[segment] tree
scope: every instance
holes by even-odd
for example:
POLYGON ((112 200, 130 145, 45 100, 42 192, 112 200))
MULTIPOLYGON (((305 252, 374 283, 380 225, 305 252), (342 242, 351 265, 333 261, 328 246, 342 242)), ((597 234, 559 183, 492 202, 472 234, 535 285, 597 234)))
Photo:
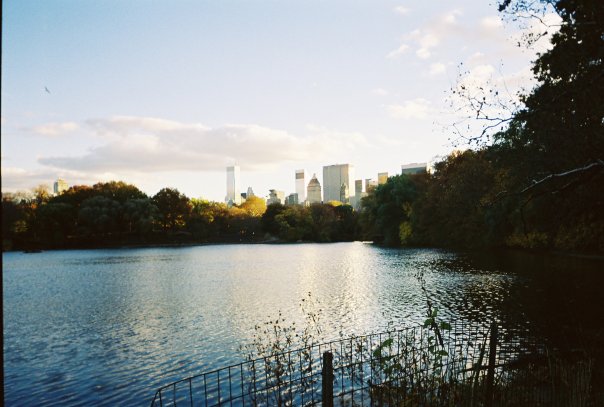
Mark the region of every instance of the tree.
POLYGON ((95 191, 95 195, 101 195, 116 201, 121 204, 124 204, 127 200, 148 198, 146 194, 139 190, 136 186, 120 181, 112 181, 108 182, 95 184, 92 188, 95 191))
POLYGON ((267 207, 265 200, 259 197, 252 196, 247 198, 245 202, 240 205, 241 209, 242 209, 251 216, 255 217, 259 217, 263 215, 266 211, 267 207))
POLYGON ((411 228, 410 223, 413 204, 421 192, 426 176, 422 175, 412 175, 402 174, 388 178, 386 183, 378 186, 373 194, 363 199, 362 204, 361 223, 374 240, 379 241, 389 246, 396 246, 409 243, 410 233, 404 237, 406 241, 402 242, 400 237, 401 225, 405 223, 404 228, 411 228))
POLYGON ((122 208, 119 202, 101 195, 87 199, 83 202, 78 212, 78 220, 81 227, 89 234, 100 236, 120 232, 119 227, 122 208))
POLYGON ((267 208, 261 219, 261 226, 263 231, 274 236, 279 236, 280 227, 276 219, 277 215, 285 211, 285 206, 279 203, 275 203, 267 206, 267 208))
POLYGON ((185 195, 180 193, 177 189, 163 188, 152 198, 159 211, 159 218, 162 226, 165 231, 174 231, 183 228, 185 225, 186 220, 191 211, 191 206, 189 200, 185 195))
POLYGON ((498 244, 487 221, 487 209, 484 204, 489 198, 498 183, 497 178, 498 174, 492 161, 494 157, 487 148, 479 151, 467 150, 461 153, 453 153, 440 162, 436 164, 434 173, 430 179, 425 191, 413 205, 413 212, 411 222, 415 239, 422 244, 451 247, 481 247, 498 244))
POLYGON ((128 232, 137 232, 141 237, 149 233, 153 230, 153 224, 157 221, 159 214, 158 208, 150 198, 140 198, 138 199, 128 199, 123 206, 123 217, 128 226, 128 232))

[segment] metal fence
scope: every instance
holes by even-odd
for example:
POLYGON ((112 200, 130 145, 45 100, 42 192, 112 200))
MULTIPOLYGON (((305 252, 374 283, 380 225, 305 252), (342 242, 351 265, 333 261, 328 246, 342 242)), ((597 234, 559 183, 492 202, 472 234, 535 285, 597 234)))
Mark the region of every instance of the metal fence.
POLYGON ((590 386, 592 367, 588 359, 581 358, 569 364, 551 356, 524 332, 519 330, 503 330, 495 324, 484 327, 459 322, 440 326, 433 324, 344 339, 260 358, 191 377, 160 388, 152 400, 151 406, 321 406, 431 406, 435 405, 472 406, 559 405, 578 406, 598 404, 590 386))

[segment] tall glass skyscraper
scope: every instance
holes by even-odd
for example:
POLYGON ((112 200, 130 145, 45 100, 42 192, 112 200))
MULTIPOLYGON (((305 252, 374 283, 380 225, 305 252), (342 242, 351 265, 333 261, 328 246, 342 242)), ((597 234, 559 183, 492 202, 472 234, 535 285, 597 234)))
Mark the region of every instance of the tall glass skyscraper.
POLYGON ((227 174, 227 194, 225 200, 229 205, 236 204, 238 205, 241 204, 241 197, 240 188, 241 184, 240 179, 240 167, 235 165, 226 168, 227 174))
POLYGON ((350 203, 350 196, 354 196, 354 166, 349 164, 341 164, 337 165, 323 166, 323 198, 324 202, 335 201, 339 201, 345 203, 350 203))

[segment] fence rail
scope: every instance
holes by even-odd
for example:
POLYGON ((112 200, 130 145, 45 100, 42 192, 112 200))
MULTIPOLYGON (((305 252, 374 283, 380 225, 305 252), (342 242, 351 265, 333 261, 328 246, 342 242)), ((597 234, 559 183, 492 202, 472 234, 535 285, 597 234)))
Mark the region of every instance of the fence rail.
POLYGON ((421 326, 350 338, 268 356, 215 370, 184 379, 158 389, 150 406, 314 406, 374 406, 453 405, 457 406, 558 405, 596 405, 590 386, 591 365, 585 359, 567 366, 556 362, 524 332, 517 330, 503 330, 495 324, 485 327, 458 322, 442 329, 435 325, 421 326))

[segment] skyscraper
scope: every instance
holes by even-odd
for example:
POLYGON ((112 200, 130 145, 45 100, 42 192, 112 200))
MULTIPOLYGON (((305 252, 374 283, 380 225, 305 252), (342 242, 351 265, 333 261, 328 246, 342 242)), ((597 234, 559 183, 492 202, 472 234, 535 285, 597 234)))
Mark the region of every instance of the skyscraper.
POLYGON ((60 194, 69 188, 68 184, 65 180, 58 178, 54 183, 53 187, 53 191, 55 195, 59 195, 60 194))
POLYGON ((276 204, 284 204, 285 202, 285 192, 272 189, 270 190, 269 191, 269 197, 267 200, 267 205, 276 204))
POLYGON ((347 164, 342 164, 338 165, 323 166, 323 196, 324 202, 335 201, 340 201, 344 203, 349 202, 350 197, 354 195, 354 166, 347 164))
POLYGON ((427 171, 427 163, 413 163, 409 164, 406 164, 401 166, 401 174, 415 174, 426 173, 427 171))
POLYGON ((363 181, 359 179, 360 180, 355 180, 355 196, 359 196, 361 195, 363 191, 363 181))
POLYGON ((310 181, 307 188, 307 201, 309 204, 318 203, 322 203, 321 194, 321 186, 317 178, 315 173, 310 181))
POLYGON ((305 171, 306 170, 302 169, 300 170, 296 170, 295 173, 295 188, 297 196, 297 199, 299 203, 303 203, 306 199, 306 192, 305 175, 305 171))
POLYGON ((227 194, 225 199, 226 203, 230 205, 237 204, 237 205, 241 204, 240 185, 240 166, 231 166, 226 168, 227 172, 227 194))
POLYGON ((365 190, 368 194, 374 191, 378 184, 377 181, 376 181, 372 179, 365 179, 365 190))

